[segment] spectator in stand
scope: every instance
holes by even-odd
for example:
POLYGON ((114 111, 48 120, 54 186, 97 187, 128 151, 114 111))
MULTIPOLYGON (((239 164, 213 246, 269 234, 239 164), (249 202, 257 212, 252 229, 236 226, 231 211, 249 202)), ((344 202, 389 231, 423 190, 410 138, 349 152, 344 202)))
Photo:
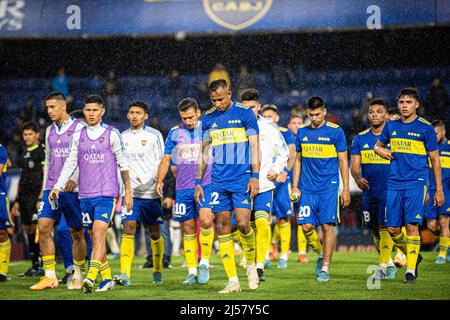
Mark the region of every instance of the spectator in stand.
POLYGON ((254 86, 253 82, 252 77, 247 68, 245 65, 240 65, 240 70, 236 84, 237 96, 241 96, 242 91, 249 88, 253 88, 254 86))
POLYGON ((306 110, 300 102, 298 102, 291 108, 291 112, 290 113, 291 117, 297 116, 302 118, 302 123, 304 123, 307 117, 307 113, 306 110))
POLYGON ((425 101, 426 118, 430 121, 436 119, 447 119, 448 106, 449 98, 445 88, 439 78, 434 78, 432 84, 429 94, 426 96, 425 101))
POLYGON ((171 70, 170 79, 169 89, 172 91, 179 91, 177 90, 181 89, 181 83, 180 74, 178 69, 175 68, 171 70))
POLYGON ((361 113, 361 109, 357 107, 354 107, 352 111, 352 119, 351 124, 352 122, 350 133, 351 139, 360 132, 364 130, 365 126, 363 119, 363 114, 361 113))
POLYGON ((366 94, 365 98, 363 99, 361 103, 360 110, 361 115, 364 122, 364 125, 368 125, 368 111, 370 104, 370 102, 373 98, 373 94, 371 91, 367 91, 366 94))
POLYGON ((231 89, 231 81, 230 76, 224 65, 221 63, 217 63, 212 71, 210 72, 208 81, 208 85, 213 81, 220 79, 222 79, 226 80, 229 89, 230 87, 231 89))
POLYGON ((109 114, 109 118, 114 121, 114 120, 118 120, 120 108, 119 103, 119 96, 121 87, 119 82, 114 71, 110 69, 104 88, 104 93, 105 91, 107 109, 109 114))
POLYGON ((22 108, 22 110, 19 116, 23 122, 36 122, 38 112, 35 106, 35 104, 32 96, 29 96, 27 99, 25 104, 22 108))
POLYGON ((401 118, 400 112, 399 111, 397 107, 392 107, 388 109, 389 119, 390 120, 397 120, 401 118))
POLYGON ((58 70, 57 74, 51 81, 51 89, 52 93, 57 91, 63 93, 67 98, 69 95, 69 79, 67 75, 65 73, 65 68, 63 67, 58 70))
POLYGON ((96 73, 90 80, 88 84, 89 90, 93 93, 98 94, 101 92, 103 84, 103 82, 100 76, 100 74, 96 73))

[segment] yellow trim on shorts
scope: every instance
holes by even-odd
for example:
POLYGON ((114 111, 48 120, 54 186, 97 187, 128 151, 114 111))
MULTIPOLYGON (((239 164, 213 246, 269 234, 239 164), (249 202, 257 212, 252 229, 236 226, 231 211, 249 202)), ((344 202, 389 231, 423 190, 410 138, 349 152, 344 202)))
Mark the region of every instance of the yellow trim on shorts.
POLYGON ((337 216, 338 224, 340 224, 340 193, 338 188, 337 206, 337 216))
MULTIPOLYGON (((423 206, 425 203, 427 192, 427 187, 428 186, 424 185, 424 192, 422 204, 423 206)), ((429 201, 433 201, 431 198, 429 201)))
POLYGON ((117 198, 114 198, 113 205, 113 207, 110 218, 109 223, 111 222, 115 214, 115 210, 117 201, 117 198))

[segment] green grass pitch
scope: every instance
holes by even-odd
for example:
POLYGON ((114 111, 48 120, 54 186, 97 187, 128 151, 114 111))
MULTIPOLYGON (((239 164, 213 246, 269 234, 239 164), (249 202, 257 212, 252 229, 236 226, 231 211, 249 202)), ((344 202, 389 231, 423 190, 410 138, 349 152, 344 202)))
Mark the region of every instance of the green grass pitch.
MULTIPOLYGON (((76 300, 117 299, 131 299, 136 300, 147 299, 158 300, 179 299, 198 300, 204 299, 213 300, 232 299, 263 300, 307 300, 360 299, 364 300, 423 299, 435 299, 446 300, 450 299, 450 263, 443 265, 435 265, 436 253, 432 252, 423 252, 424 260, 420 266, 418 279, 416 285, 407 285, 403 283, 404 268, 399 269, 395 280, 383 280, 380 284, 381 288, 369 290, 367 286, 367 279, 371 274, 367 273, 367 268, 371 265, 376 265, 378 256, 376 253, 362 252, 342 253, 336 252, 333 257, 329 283, 317 283, 314 274, 315 261, 316 255, 308 252, 309 264, 301 265, 296 262, 296 254, 292 252, 287 269, 276 269, 276 262, 272 262, 272 267, 266 270, 266 282, 262 283, 256 292, 251 292, 247 285, 245 270, 238 266, 238 275, 241 283, 242 293, 222 295, 216 293, 226 285, 226 277, 220 260, 217 255, 212 257, 211 279, 208 285, 198 285, 187 287, 182 284, 187 274, 186 268, 182 268, 183 259, 176 256, 172 262, 173 269, 163 269, 163 284, 156 286, 151 283, 152 277, 151 270, 137 268, 144 263, 144 258, 136 258, 133 263, 134 267, 132 273, 132 286, 128 287, 116 286, 114 290, 101 293, 84 294, 80 291, 69 291, 64 284, 57 288, 38 292, 32 291, 28 288, 36 282, 38 278, 21 278, 16 276, 30 267, 28 261, 12 263, 9 273, 10 281, 0 283, 0 299, 16 300, 21 299, 31 300, 62 299, 76 300)), ((119 259, 109 261, 114 275, 119 272, 119 259)), ((64 273, 63 266, 58 263, 57 272, 61 278, 64 273)))

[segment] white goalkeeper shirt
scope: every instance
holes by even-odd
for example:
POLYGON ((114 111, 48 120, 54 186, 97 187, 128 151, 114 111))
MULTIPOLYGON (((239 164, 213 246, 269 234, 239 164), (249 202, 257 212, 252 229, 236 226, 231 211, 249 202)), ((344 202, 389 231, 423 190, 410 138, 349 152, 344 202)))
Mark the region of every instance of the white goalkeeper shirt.
POLYGON ((135 130, 129 129, 121 133, 129 168, 132 190, 133 188, 133 197, 145 199, 152 199, 159 198, 155 191, 155 187, 158 168, 164 153, 164 141, 161 133, 157 130, 148 126, 144 126, 143 128, 135 130))
POLYGON ((261 164, 259 178, 260 193, 274 189, 275 187, 274 183, 267 179, 267 173, 271 170, 278 174, 282 172, 287 166, 289 155, 289 149, 284 139, 277 126, 273 122, 258 115, 258 119, 260 147, 260 154, 261 164))

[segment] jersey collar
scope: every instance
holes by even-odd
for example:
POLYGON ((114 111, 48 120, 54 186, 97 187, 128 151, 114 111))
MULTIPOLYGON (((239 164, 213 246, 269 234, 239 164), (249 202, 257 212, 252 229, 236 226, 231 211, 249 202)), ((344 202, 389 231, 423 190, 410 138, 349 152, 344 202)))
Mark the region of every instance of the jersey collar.
POLYGON ((28 152, 36 150, 39 146, 39 144, 35 144, 29 147, 27 147, 27 150, 28 152))

